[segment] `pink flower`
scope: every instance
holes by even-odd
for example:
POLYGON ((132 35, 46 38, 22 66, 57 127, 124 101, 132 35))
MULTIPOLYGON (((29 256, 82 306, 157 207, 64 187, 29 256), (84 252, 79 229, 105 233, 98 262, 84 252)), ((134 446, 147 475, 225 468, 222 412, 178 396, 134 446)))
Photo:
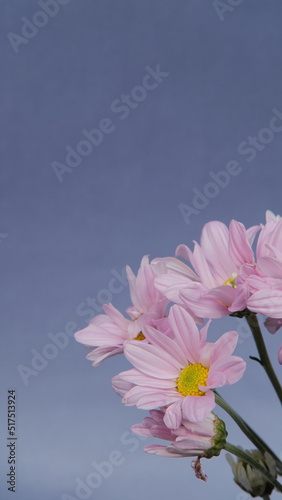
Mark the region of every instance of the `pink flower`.
POLYGON ((194 321, 188 312, 179 306, 173 305, 169 313, 169 322, 174 335, 173 340, 152 327, 145 327, 145 334, 149 343, 132 341, 125 344, 124 354, 135 368, 124 372, 115 377, 115 381, 122 380, 135 385, 123 396, 123 403, 129 406, 135 405, 139 408, 146 409, 153 409, 163 406, 168 406, 164 419, 165 424, 171 429, 177 429, 180 425, 183 418, 193 422, 203 421, 215 406, 214 394, 212 389, 237 382, 242 376, 245 370, 246 364, 241 358, 231 355, 235 348, 239 335, 233 331, 225 333, 214 343, 206 342, 208 324, 199 332, 194 321))
POLYGON ((251 275, 248 281, 252 283, 252 293, 247 302, 247 306, 250 310, 279 320, 278 324, 282 317, 282 219, 278 216, 274 216, 269 210, 266 216, 267 222, 261 231, 258 239, 256 252, 257 256, 257 266, 256 274, 260 277, 251 275))
MULTIPOLYGON (((218 221, 213 221, 205 224, 201 237, 201 244, 195 243, 193 253, 186 245, 179 245, 176 250, 176 256, 190 261, 196 273, 179 261, 177 265, 174 261, 174 270, 170 271, 171 263, 171 258, 167 259, 168 272, 163 276, 158 276, 155 281, 156 286, 164 295, 178 303, 184 305, 186 309, 196 317, 205 318, 218 318, 239 310, 245 309, 247 297, 245 288, 241 287, 240 290, 236 290, 237 278, 240 273, 241 266, 245 264, 254 265, 254 256, 251 246, 259 226, 252 227, 248 230, 239 222, 232 220, 228 229, 224 224, 218 221)), ((166 258, 161 260, 166 264, 166 258)))
POLYGON ((271 220, 278 222, 281 218, 281 216, 279 215, 275 215, 272 211, 268 210, 266 210, 266 215, 265 213, 266 218, 266 222, 269 222, 271 220))
POLYGON ((276 333, 280 328, 282 325, 282 319, 277 319, 268 317, 264 323, 264 324, 268 331, 272 334, 276 333))
POLYGON ((164 422, 165 410, 150 410, 150 417, 146 417, 143 422, 132 426, 132 431, 139 435, 158 438, 170 441, 170 445, 150 445, 145 447, 144 450, 149 453, 154 453, 166 457, 198 457, 218 455, 225 442, 227 434, 225 428, 224 422, 220 420, 217 416, 211 413, 201 423, 192 423, 187 420, 183 420, 180 426, 177 430, 172 430, 167 427, 164 422))
POLYGON ((281 365, 282 365, 282 345, 281 345, 278 352, 278 360, 281 365))
MULTIPOLYGON (((264 323, 264 324, 269 332, 272 334, 274 334, 279 330, 282 325, 282 319, 276 319, 268 317, 264 323)), ((282 363, 282 345, 281 345, 278 351, 278 360, 281 365, 282 363)))
MULTIPOLYGON (((126 270, 128 278, 131 298, 133 305, 126 309, 130 319, 125 317, 111 304, 105 304, 103 307, 105 314, 98 315, 92 319, 87 327, 75 333, 75 339, 83 344, 90 347, 95 346, 96 348, 88 354, 87 359, 93 361, 93 366, 97 366, 107 358, 123 352, 125 342, 132 339, 141 340, 145 338, 143 333, 144 325, 151 325, 155 326, 159 324, 159 320, 163 319, 168 302, 154 286, 154 281, 159 271, 164 269, 161 264, 150 265, 148 256, 143 256, 142 262, 136 277, 128 265, 126 270)), ((165 328, 165 322, 160 324, 165 328)))

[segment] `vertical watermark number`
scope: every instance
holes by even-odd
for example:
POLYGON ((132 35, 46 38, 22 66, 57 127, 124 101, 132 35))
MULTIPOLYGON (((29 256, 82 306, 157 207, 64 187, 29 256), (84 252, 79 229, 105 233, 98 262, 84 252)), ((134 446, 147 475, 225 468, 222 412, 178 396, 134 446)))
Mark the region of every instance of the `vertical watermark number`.
POLYGON ((16 430, 16 391, 13 389, 9 389, 7 395, 7 445, 8 455, 7 460, 8 468, 7 479, 8 491, 15 492, 16 490, 16 447, 17 443, 16 430))

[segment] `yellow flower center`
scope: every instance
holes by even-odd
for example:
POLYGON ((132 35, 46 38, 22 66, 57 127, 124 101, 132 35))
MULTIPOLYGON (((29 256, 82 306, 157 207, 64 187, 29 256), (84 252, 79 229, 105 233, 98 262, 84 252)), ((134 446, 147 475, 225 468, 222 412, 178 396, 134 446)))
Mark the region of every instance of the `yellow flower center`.
POLYGON ((145 339, 146 338, 142 332, 141 330, 138 334, 133 340, 136 340, 141 341, 145 339))
POLYGON ((232 277, 224 282, 223 285, 232 286, 230 287, 236 288, 237 284, 236 286, 237 273, 232 273, 232 277))
POLYGON ((208 375, 209 370, 200 364, 192 364, 188 366, 181 370, 179 377, 177 379, 177 389, 180 394, 186 397, 190 395, 193 396, 201 396, 205 395, 205 392, 201 391, 198 386, 206 386, 206 382, 208 375))

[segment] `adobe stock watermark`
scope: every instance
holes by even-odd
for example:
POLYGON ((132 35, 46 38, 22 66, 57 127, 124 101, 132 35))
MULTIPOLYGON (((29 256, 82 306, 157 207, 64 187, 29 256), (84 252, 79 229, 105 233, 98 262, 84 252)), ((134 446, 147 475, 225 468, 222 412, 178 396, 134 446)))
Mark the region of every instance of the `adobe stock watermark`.
POLYGON ((236 328, 236 330, 238 334, 238 344, 243 344, 244 342, 252 337, 252 334, 250 329, 246 322, 245 318, 235 318, 238 320, 238 324, 236 328))
MULTIPOLYGON (((70 174, 82 163, 83 159, 89 156, 93 152, 93 148, 98 147, 103 141, 105 136, 112 134, 117 127, 112 118, 106 117, 101 119, 95 128, 88 130, 84 128, 81 132, 82 137, 74 147, 67 145, 65 148, 67 153, 65 157, 64 163, 57 161, 52 161, 51 166, 59 182, 63 182, 63 177, 66 173, 70 174)), ((113 100, 110 106, 111 113, 117 116, 119 120, 124 121, 147 97, 148 93, 156 89, 171 73, 160 70, 160 64, 157 64, 155 70, 149 66, 146 66, 146 73, 143 78, 141 84, 137 85, 131 89, 130 93, 123 93, 117 98, 113 100)))
POLYGON ((40 29, 44 27, 49 23, 50 19, 55 17, 59 12, 61 6, 68 4, 71 0, 39 0, 38 3, 40 9, 36 11, 33 15, 31 19, 29 19, 25 16, 21 18, 22 23, 21 30, 21 34, 16 33, 11 31, 6 35, 15 53, 18 54, 20 50, 21 46, 26 45, 37 35, 40 29))
MULTIPOLYGON (((193 196, 190 206, 185 203, 179 203, 178 208, 186 224, 190 224, 192 215, 198 215, 210 204, 211 200, 216 198, 222 190, 229 186, 231 180, 243 172, 243 168, 239 160, 233 160, 228 161, 224 169, 216 172, 210 171, 208 174, 210 178, 200 190, 194 186, 192 190, 193 196)), ((237 153, 248 163, 254 162, 258 154, 266 149, 268 145, 272 143, 278 133, 282 133, 282 112, 278 108, 274 107, 272 113, 268 126, 262 128, 253 136, 249 136, 238 144, 237 149, 237 153)))
POLYGON ((91 465, 93 469, 86 475, 88 476, 82 478, 76 477, 75 480, 75 486, 73 494, 64 493, 61 497, 61 500, 88 500, 96 490, 101 487, 105 480, 109 479, 115 470, 123 465, 126 461, 126 452, 133 453, 140 448, 140 441, 142 442, 148 439, 147 437, 137 435, 127 431, 120 436, 120 443, 123 447, 122 450, 112 450, 108 455, 106 460, 99 462, 93 461, 91 465))
MULTIPOLYGON (((60 352, 64 351, 69 344, 71 338, 73 339, 74 333, 79 330, 79 324, 74 321, 69 321, 65 323, 64 329, 54 334, 50 333, 47 334, 48 340, 39 352, 36 348, 31 349, 31 359, 29 364, 17 364, 17 370, 22 381, 25 386, 29 385, 32 379, 36 377, 47 368, 51 361, 57 358, 60 352)), ((107 288, 100 290, 95 297, 87 297, 85 301, 79 303, 76 309, 77 316, 85 318, 85 323, 88 324, 90 320, 98 313, 103 313, 102 303, 111 302, 114 296, 122 292, 128 285, 126 274, 125 266, 121 271, 121 273, 113 269, 111 272, 112 276, 109 281, 107 288)))
POLYGON ((244 2, 244 0, 214 0, 213 2, 213 6, 221 22, 224 21, 224 17, 227 12, 229 13, 234 11, 235 8, 244 2))

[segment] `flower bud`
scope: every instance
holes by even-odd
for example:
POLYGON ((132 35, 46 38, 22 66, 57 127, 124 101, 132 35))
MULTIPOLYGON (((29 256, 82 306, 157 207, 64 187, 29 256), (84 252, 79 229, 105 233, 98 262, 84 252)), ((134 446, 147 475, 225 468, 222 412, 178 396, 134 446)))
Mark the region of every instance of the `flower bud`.
POLYGON ((210 413, 203 422, 193 422, 183 419, 179 428, 175 430, 170 429, 164 424, 165 409, 160 410, 150 410, 150 417, 145 418, 141 424, 137 424, 132 427, 133 432, 141 435, 154 437, 164 439, 171 443, 167 445, 149 445, 144 448, 146 452, 168 457, 197 457, 210 458, 214 456, 218 456, 226 441, 227 434, 224 422, 217 417, 214 413, 210 413))
POLYGON ((228 433, 227 434, 225 423, 214 414, 210 414, 214 416, 214 420, 213 424, 214 434, 211 441, 212 445, 208 450, 206 450, 203 456, 206 458, 210 458, 214 456, 218 456, 220 453, 226 442, 226 440, 228 433))
MULTIPOLYGON (((234 476, 234 480, 240 488, 249 493, 253 497, 263 497, 271 494, 274 487, 262 473, 242 460, 238 458, 235 460, 232 455, 228 454, 226 456, 228 462, 232 469, 234 476)), ((275 461, 267 451, 263 454, 257 450, 244 450, 248 455, 259 463, 263 467, 268 470, 271 475, 275 478, 277 477, 275 461)))

